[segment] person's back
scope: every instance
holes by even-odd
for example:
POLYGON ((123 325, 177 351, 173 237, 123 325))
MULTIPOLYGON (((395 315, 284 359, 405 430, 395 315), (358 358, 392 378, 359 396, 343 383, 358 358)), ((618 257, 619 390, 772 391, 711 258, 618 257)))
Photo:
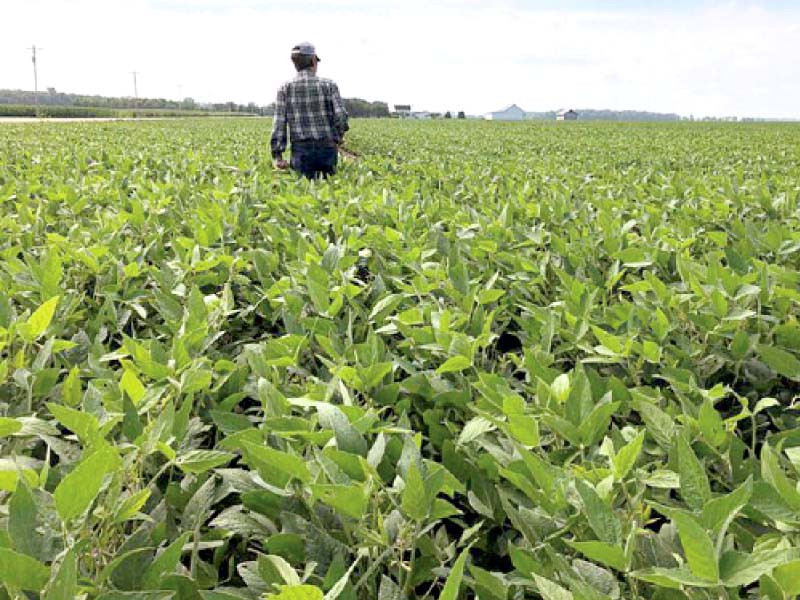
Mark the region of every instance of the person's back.
POLYGON ((330 80, 317 77, 316 72, 319 59, 312 44, 302 43, 292 49, 292 60, 297 70, 297 77, 278 88, 271 144, 272 153, 279 168, 288 168, 289 164, 282 158, 287 145, 287 139, 291 139, 292 152, 291 167, 308 178, 334 174, 338 158, 337 149, 348 129, 348 117, 337 86, 330 80))

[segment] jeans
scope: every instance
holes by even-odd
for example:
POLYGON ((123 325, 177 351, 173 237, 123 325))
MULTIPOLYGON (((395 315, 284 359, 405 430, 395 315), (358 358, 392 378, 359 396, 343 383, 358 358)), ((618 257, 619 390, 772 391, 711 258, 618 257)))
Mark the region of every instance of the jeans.
POLYGON ((335 173, 338 157, 337 149, 333 143, 317 142, 297 142, 292 144, 291 168, 309 179, 320 177, 326 177, 335 173))

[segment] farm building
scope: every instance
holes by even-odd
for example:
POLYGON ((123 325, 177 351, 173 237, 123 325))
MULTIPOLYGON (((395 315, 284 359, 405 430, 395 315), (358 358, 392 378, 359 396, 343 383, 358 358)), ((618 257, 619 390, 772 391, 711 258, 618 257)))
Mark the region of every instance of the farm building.
POLYGON ((557 112, 556 116, 556 120, 558 121, 577 120, 579 115, 576 111, 570 109, 568 110, 561 110, 557 112))
POLYGON ((515 104, 513 104, 499 111, 487 113, 484 117, 486 120, 509 121, 518 121, 523 120, 526 116, 526 112, 515 104))
POLYGON ((411 105, 394 105, 394 112, 396 116, 403 117, 411 117, 411 105))

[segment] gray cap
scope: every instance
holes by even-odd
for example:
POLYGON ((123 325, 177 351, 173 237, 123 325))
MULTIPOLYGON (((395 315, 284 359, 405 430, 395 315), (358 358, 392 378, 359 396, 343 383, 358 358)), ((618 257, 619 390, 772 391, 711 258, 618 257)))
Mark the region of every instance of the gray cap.
POLYGON ((314 56, 319 60, 321 59, 316 55, 316 50, 314 45, 308 42, 303 42, 298 44, 292 48, 292 54, 295 55, 314 56))

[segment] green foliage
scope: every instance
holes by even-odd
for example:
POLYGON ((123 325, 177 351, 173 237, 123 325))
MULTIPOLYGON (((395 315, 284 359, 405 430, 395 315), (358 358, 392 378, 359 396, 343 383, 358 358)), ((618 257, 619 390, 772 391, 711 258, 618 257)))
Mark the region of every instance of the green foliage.
POLYGON ((0 126, 0 597, 173 600, 474 598, 789 598, 800 591, 800 438, 795 408, 800 361, 800 128, 787 125, 508 124, 461 121, 358 121, 346 143, 360 155, 329 181, 309 182, 273 169, 266 144, 269 122, 244 120, 0 126))

